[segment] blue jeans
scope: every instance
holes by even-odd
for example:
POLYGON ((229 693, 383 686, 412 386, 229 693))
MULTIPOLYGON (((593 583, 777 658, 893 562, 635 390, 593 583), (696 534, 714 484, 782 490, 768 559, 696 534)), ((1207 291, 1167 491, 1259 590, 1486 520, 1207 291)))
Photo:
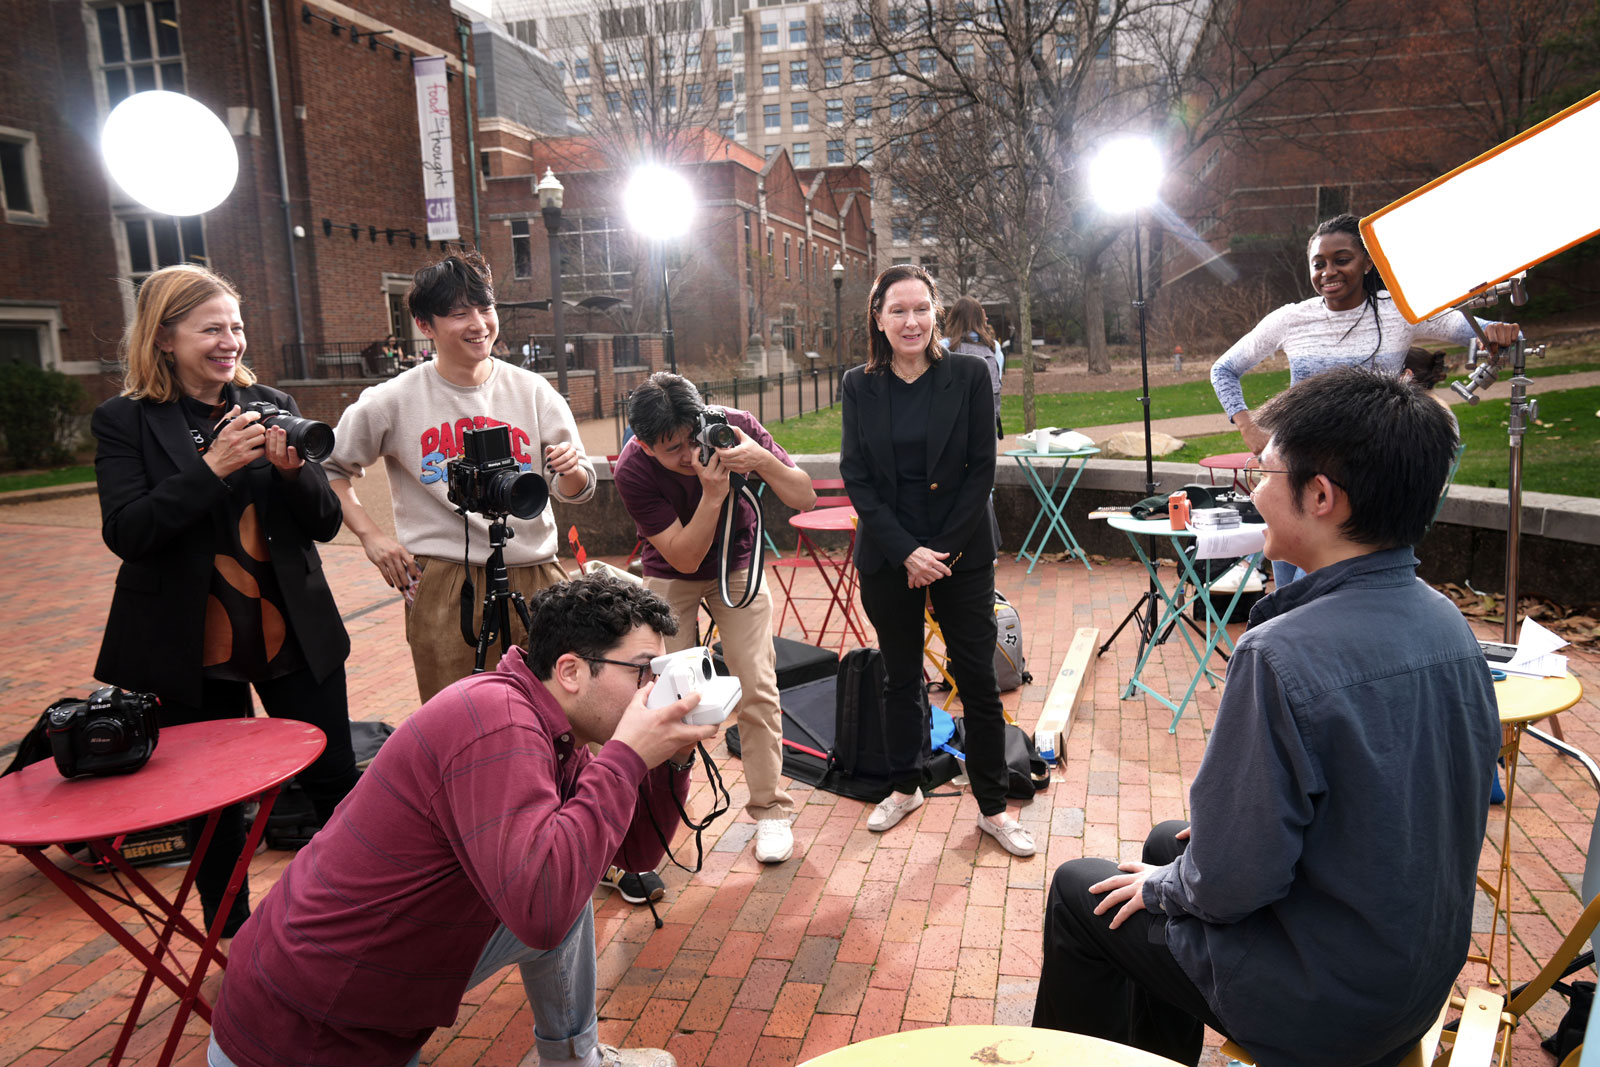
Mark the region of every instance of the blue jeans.
MULTIPOLYGON (((535 1021, 535 1043, 541 1065, 548 1067, 599 1067, 596 997, 596 961, 592 907, 586 906, 556 949, 535 950, 521 943, 504 925, 500 926, 487 944, 468 983, 468 989, 477 986, 508 965, 518 964, 535 1021), (563 1037, 546 1036, 552 1032, 568 1035, 563 1037)), ((208 1067, 239 1067, 220 1048, 213 1033, 208 1050, 208 1067)), ((410 1059, 408 1067, 416 1067, 420 1059, 420 1050, 410 1059)))

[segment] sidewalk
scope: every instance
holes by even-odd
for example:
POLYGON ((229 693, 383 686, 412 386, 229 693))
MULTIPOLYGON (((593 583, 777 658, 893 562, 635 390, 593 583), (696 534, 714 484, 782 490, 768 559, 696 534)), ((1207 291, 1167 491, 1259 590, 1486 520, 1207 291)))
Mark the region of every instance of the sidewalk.
MULTIPOLYGON (((1041 915, 1049 875, 1060 862, 1087 854, 1133 859, 1153 822, 1185 815, 1187 790, 1203 754, 1219 691, 1202 688, 1174 736, 1166 732, 1171 713, 1151 699, 1118 699, 1137 648, 1127 633, 1102 657, 1050 788, 1018 810, 1039 844, 1039 856, 1016 860, 977 832, 972 797, 934 798, 887 835, 866 832, 868 805, 797 787, 796 858, 775 868, 758 865, 749 851, 755 825, 738 809, 747 794, 739 761, 715 745, 736 807, 706 833, 706 869, 694 876, 668 869, 662 928, 606 890, 595 893, 602 1039, 621 1044, 667 1046, 685 1067, 780 1067, 876 1034, 941 1024, 1029 1022, 1040 961, 1041 915)), ((141 976, 128 957, 18 856, 0 858, 0 1065, 75 1067, 102 1061, 141 976)), ((8 656, 0 664, 0 738, 13 741, 52 699, 88 689, 116 567, 93 522, 86 526, 38 524, 40 505, 0 512, 0 549, 7 559, 8 656)), ((1581 910, 1573 888, 1581 871, 1597 794, 1582 771, 1535 743, 1527 744, 1519 772, 1514 848, 1515 978, 1528 978, 1581 910)), ((1103 639, 1145 588, 1143 570, 1126 561, 1044 565, 1029 575, 1007 555, 998 568, 998 585, 1020 609, 1033 684, 1004 696, 1025 727, 1035 722, 1076 626, 1099 626, 1103 639)), ((323 547, 324 568, 352 635, 349 680, 352 717, 401 723, 417 702, 398 600, 355 545, 323 547)), ((531 1018, 513 970, 469 994, 455 1025, 433 1036, 422 1063, 498 1067, 531 1063, 531 1018)), ((1600 752, 1600 711, 1593 694, 1600 656, 1584 652, 1572 658, 1591 695, 1561 718, 1569 741, 1600 752)), ((1551 997, 1514 1040, 1520 1064, 1551 1063, 1536 1046, 1565 1009, 1551 997)), ((152 1063, 174 1000, 162 992, 127 1062, 152 1063)), ((1147 676, 1181 688, 1188 681, 1188 652, 1175 642, 1158 650, 1147 676)), ((267 851, 252 861, 251 890, 258 900, 281 875, 290 855, 267 851)), ((202 1066, 205 1024, 191 1020, 178 1063, 202 1066)), ((1481 864, 1496 863, 1502 809, 1492 809, 1481 864)), ((822 593, 819 577, 796 571, 801 593, 822 593)), ((155 869, 154 881, 170 891, 181 872, 155 869)), ((707 809, 705 781, 698 777, 691 810, 707 809)), ((1481 986, 1482 967, 1468 967, 1463 976, 1481 986)), ((1212 1047, 1201 1062, 1210 1067, 1223 1062, 1212 1047)))

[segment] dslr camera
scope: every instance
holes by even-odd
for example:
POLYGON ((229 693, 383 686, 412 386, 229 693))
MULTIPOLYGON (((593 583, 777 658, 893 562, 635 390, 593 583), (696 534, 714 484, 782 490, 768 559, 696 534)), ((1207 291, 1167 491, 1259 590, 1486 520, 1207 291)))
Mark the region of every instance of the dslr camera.
POLYGON ((287 444, 295 449, 304 460, 320 463, 330 455, 335 445, 334 431, 327 424, 296 416, 267 401, 255 401, 241 405, 240 415, 222 419, 212 430, 212 441, 235 419, 246 413, 255 412, 260 416, 260 424, 265 427, 283 429, 287 435, 287 444))
POLYGON ((462 455, 447 462, 447 491, 449 501, 461 510, 480 513, 492 519, 499 519, 509 514, 522 519, 529 519, 541 513, 548 498, 547 482, 538 474, 522 470, 519 462, 512 454, 509 426, 465 430, 461 435, 462 455))
POLYGON ((724 409, 717 407, 702 407, 698 412, 690 439, 700 446, 699 460, 702 466, 707 465, 717 449, 735 447, 739 442, 737 432, 729 423, 724 409))
POLYGON ((68 698, 56 702, 46 709, 46 732, 57 770, 65 778, 87 775, 113 775, 134 772, 148 761, 157 746, 159 727, 156 710, 160 702, 153 694, 127 692, 111 685, 96 689, 86 700, 68 698))
POLYGON ((650 665, 656 677, 656 684, 647 701, 648 708, 661 707, 694 692, 700 692, 701 702, 685 716, 683 722, 692 725, 720 724, 734 709, 742 698, 742 687, 737 677, 715 675, 710 650, 703 645, 653 658, 650 665))

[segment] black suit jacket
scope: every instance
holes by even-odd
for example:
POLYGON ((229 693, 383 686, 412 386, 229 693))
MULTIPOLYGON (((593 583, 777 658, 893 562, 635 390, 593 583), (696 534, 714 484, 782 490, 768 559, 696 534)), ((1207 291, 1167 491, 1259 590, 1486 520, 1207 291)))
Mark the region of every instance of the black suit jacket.
MULTIPOLYGON (((201 459, 180 405, 118 396, 101 403, 92 416, 103 540, 122 561, 94 677, 101 681, 196 706, 201 704, 203 641, 207 602, 216 552, 214 510, 230 490, 201 459)), ((314 540, 329 541, 339 530, 342 510, 319 464, 307 462, 296 480, 283 479, 271 466, 245 468, 258 492, 265 488, 262 522, 272 562, 284 596, 288 627, 318 682, 327 677, 349 655, 349 640, 324 575, 314 540)), ((235 390, 239 404, 263 399, 297 415, 295 401, 282 391, 259 385, 235 390)))
MULTIPOLYGON (((989 370, 981 358, 949 352, 926 372, 933 375, 927 458, 931 512, 940 532, 927 541, 926 548, 950 554, 945 565, 961 570, 993 565, 997 545, 988 502, 994 481, 996 451, 989 370)), ((840 465, 847 492, 859 516, 854 559, 859 570, 869 573, 890 566, 900 566, 921 543, 903 528, 896 512, 898 488, 890 427, 889 371, 870 375, 862 365, 847 372, 842 384, 843 424, 840 465)))

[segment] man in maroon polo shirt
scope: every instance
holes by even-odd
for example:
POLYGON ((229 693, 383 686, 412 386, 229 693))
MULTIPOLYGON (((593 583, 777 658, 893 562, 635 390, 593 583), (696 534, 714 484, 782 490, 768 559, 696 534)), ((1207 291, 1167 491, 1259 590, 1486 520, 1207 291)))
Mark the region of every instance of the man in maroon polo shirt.
POLYGON ((365 1067, 414 1065, 433 1030, 454 1023, 464 991, 510 964, 518 963, 535 1017, 534 1043, 543 1067, 670 1067, 673 1057, 659 1050, 619 1050, 598 1044, 592 893, 611 862, 633 870, 652 868, 678 826, 695 745, 716 731, 681 721, 699 696, 648 709, 652 660, 678 628, 667 603, 636 585, 590 575, 542 590, 533 599, 528 649, 512 648, 494 671, 460 680, 431 699, 393 734, 326 827, 298 854, 233 942, 227 975, 213 1015, 210 1067, 278 1067, 286 1064, 365 1067))

